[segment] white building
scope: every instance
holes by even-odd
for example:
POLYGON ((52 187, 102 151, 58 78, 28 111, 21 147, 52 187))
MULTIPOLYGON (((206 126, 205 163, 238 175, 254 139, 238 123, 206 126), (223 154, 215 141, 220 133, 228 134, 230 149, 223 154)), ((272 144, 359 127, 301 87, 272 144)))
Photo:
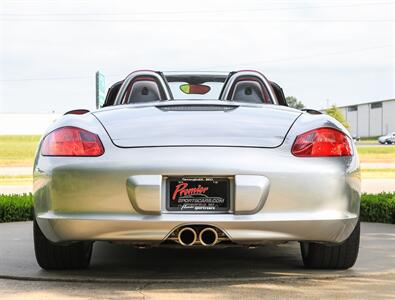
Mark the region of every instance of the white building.
POLYGON ((350 129, 353 136, 360 137, 374 137, 387 134, 391 132, 395 132, 395 99, 385 100, 372 102, 353 105, 339 107, 351 128, 350 129))

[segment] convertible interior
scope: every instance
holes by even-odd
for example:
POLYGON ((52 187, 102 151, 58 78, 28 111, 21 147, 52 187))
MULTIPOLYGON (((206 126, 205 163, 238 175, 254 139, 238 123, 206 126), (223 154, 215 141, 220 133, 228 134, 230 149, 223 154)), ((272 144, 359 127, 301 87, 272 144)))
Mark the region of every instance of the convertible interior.
MULTIPOLYGON (((149 71, 139 71, 131 73, 126 79, 114 84, 109 88, 103 107, 124 104, 142 103, 178 99, 172 95, 176 91, 169 86, 178 87, 177 92, 192 95, 197 99, 211 91, 215 87, 220 86, 219 95, 209 98, 228 101, 234 101, 250 103, 257 103, 276 104, 272 99, 270 92, 265 84, 263 75, 256 71, 247 71, 231 72, 228 74, 205 74, 185 73, 165 74, 161 72, 149 71), (123 94, 122 99, 117 99, 121 89, 123 94), (123 85, 126 80, 128 80, 127 86, 123 85)), ((279 105, 287 106, 284 94, 282 88, 274 82, 267 81, 270 85, 271 91, 279 105)))

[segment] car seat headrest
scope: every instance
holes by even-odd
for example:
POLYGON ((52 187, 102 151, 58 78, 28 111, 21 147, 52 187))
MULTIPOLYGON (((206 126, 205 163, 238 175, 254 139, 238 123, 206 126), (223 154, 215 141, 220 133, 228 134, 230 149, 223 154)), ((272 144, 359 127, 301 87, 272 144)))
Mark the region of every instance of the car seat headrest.
POLYGON ((157 83, 153 80, 140 80, 132 83, 130 94, 128 98, 127 103, 140 103, 163 100, 162 99, 161 94, 157 83))
POLYGON ((235 86, 230 100, 243 101, 243 102, 256 103, 263 103, 264 101, 264 97, 263 93, 262 88, 258 82, 250 80, 242 80, 244 81, 239 81, 235 83, 235 86))

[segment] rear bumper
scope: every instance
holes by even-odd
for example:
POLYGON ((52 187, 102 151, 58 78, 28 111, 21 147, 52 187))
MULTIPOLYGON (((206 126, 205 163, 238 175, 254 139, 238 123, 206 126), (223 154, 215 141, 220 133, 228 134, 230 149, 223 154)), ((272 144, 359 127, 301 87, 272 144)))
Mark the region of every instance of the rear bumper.
POLYGON ((115 149, 99 158, 76 158, 40 157, 35 169, 34 182, 35 213, 39 226, 47 238, 54 242, 63 242, 81 240, 114 240, 159 245, 176 227, 193 224, 211 225, 223 230, 233 242, 240 244, 259 244, 274 241, 313 241, 329 243, 339 243, 346 239, 354 228, 359 216, 360 188, 359 167, 357 157, 341 158, 316 158, 310 159, 293 157, 288 150, 275 149, 203 147, 115 149), (232 214, 207 214, 171 213, 166 210, 166 176, 198 175, 227 176, 233 179, 232 214))
POLYGON ((155 245, 160 244, 176 228, 183 225, 200 224, 214 226, 224 231, 232 242, 239 244, 262 244, 275 241, 315 241, 331 243, 339 243, 343 241, 350 235, 356 224, 358 216, 354 214, 340 214, 336 212, 328 212, 312 214, 259 214, 252 216, 225 214, 197 215, 183 214, 164 214, 159 216, 117 215, 81 215, 59 214, 48 212, 37 216, 38 224, 48 239, 54 242, 84 240, 94 240, 127 241, 144 244, 155 245))

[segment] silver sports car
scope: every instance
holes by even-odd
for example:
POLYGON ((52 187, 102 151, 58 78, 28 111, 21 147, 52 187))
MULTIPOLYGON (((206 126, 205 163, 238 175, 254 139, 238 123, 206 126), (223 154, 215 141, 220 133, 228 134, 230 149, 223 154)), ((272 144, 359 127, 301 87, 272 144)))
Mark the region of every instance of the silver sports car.
POLYGON ((136 247, 175 246, 190 248, 201 247, 261 246, 292 241, 300 242, 303 264, 309 268, 345 269, 353 266, 358 254, 360 229, 359 220, 360 194, 359 160, 350 134, 339 122, 328 116, 312 110, 301 111, 288 107, 281 87, 254 70, 225 73, 165 73, 150 71, 135 71, 110 88, 103 107, 95 111, 75 110, 68 113, 51 125, 41 140, 34 164, 34 193, 35 205, 34 238, 36 257, 39 265, 45 269, 86 268, 89 264, 94 240, 127 243, 136 247))

